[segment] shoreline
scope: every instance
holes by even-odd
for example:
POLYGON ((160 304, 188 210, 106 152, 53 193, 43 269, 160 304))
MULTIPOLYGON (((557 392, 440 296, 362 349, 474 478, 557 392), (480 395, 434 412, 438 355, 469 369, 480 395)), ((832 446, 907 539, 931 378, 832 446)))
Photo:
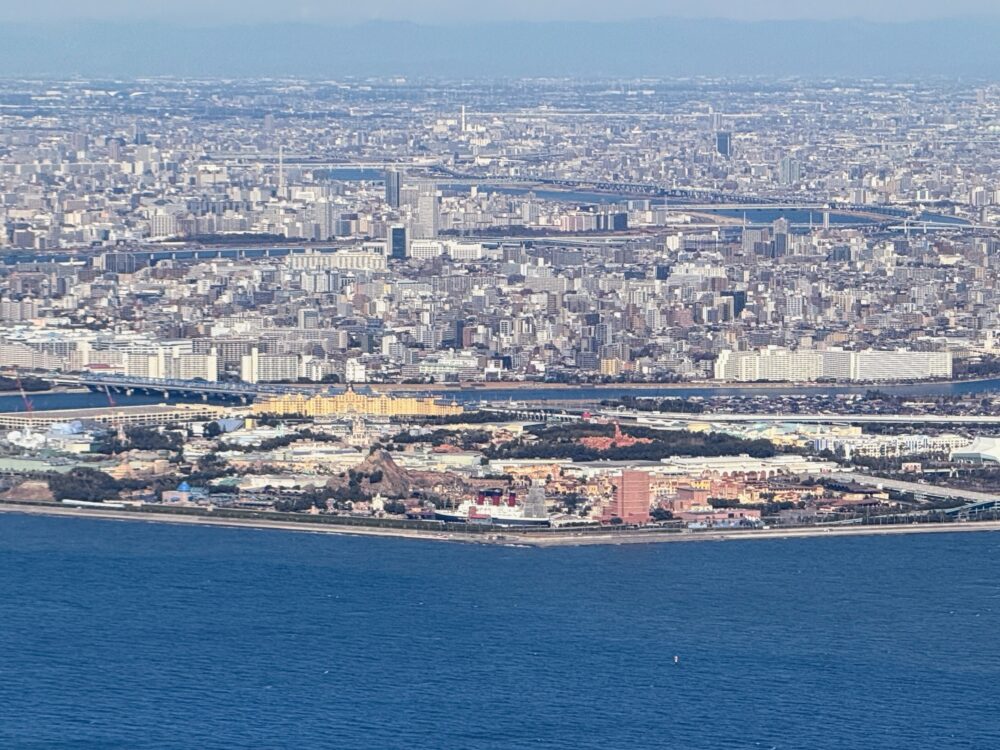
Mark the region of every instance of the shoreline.
POLYGON ((7 513, 99 520, 162 523, 343 535, 385 537, 428 541, 545 548, 601 545, 652 544, 678 542, 739 541, 769 539, 775 540, 805 538, 937 533, 1000 532, 1000 521, 991 521, 872 526, 802 527, 785 529, 684 531, 679 533, 621 532, 610 534, 564 534, 544 536, 498 528, 495 534, 415 530, 389 528, 328 525, 289 521, 260 519, 217 518, 176 514, 35 505, 0 502, 0 518, 7 513))

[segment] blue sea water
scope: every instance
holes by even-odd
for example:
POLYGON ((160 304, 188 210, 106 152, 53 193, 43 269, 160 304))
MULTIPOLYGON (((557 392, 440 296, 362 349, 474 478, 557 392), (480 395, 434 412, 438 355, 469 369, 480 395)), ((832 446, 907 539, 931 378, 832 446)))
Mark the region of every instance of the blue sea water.
POLYGON ((1000 748, 1000 534, 988 533, 536 549, 486 547, 395 539, 1 515, 0 528, 0 748, 567 748, 572 750, 646 748, 982 748, 1000 748))

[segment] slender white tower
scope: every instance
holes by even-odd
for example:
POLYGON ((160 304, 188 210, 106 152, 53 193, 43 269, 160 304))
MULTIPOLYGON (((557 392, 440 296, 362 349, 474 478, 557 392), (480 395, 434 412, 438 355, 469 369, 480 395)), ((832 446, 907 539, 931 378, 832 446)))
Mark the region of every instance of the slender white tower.
POLYGON ((285 187, 285 179, 283 163, 283 145, 279 145, 278 184, 278 189, 279 197, 284 197, 285 187))

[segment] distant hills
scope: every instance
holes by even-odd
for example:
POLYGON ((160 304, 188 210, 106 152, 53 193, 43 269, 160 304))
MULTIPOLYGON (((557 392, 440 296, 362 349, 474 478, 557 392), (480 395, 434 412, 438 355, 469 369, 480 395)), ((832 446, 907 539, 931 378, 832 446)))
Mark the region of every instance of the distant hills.
POLYGON ((743 76, 874 76, 885 77, 942 76, 1000 77, 996 43, 1000 36, 1000 19, 968 19, 899 23, 855 21, 737 21, 662 19, 633 21, 435 25, 377 22, 348 26, 282 24, 215 27, 142 23, 4 24, 0 77, 47 76, 126 77, 162 75, 244 77, 293 75, 314 78, 402 75, 414 77, 492 78, 550 76, 606 77, 743 76))

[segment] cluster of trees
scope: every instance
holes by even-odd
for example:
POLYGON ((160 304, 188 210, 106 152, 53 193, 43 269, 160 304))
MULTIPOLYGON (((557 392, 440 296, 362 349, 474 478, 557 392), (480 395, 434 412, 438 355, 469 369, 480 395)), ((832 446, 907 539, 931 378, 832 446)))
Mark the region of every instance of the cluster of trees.
POLYGON ((164 450, 174 452, 178 452, 182 449, 185 437, 180 432, 168 430, 160 431, 155 428, 140 426, 134 426, 126 429, 124 441, 112 432, 105 433, 104 437, 94 442, 91 450, 95 453, 110 454, 116 454, 128 450, 147 450, 151 451, 164 450))
POLYGON ((191 484, 202 484, 215 479, 230 475, 233 471, 224 460, 214 453, 210 453, 201 457, 196 465, 193 469, 184 479, 191 484))
POLYGON ((330 505, 339 510, 352 510, 354 502, 368 501, 372 493, 371 485, 380 484, 383 478, 381 470, 376 470, 369 474, 352 470, 347 475, 348 481, 347 486, 311 488, 294 498, 275 501, 275 509, 284 512, 304 512, 314 507, 325 511, 330 505))
POLYGON ((919 462, 924 464, 935 463, 934 457, 928 454, 911 454, 903 456, 887 457, 852 456, 849 462, 842 456, 837 457, 843 463, 849 463, 858 467, 863 467, 872 472, 884 474, 892 474, 901 472, 903 463, 914 462, 919 462))
MULTIPOLYGON (((164 491, 176 489, 182 482, 186 481, 191 484, 202 484, 226 474, 223 469, 212 469, 193 472, 189 475, 162 475, 155 477, 117 480, 105 472, 87 467, 78 467, 67 473, 50 473, 47 478, 49 488, 56 500, 79 500, 91 502, 101 502, 117 499, 123 491, 147 490, 149 494, 158 498, 164 491)), ((208 486, 208 492, 221 494, 232 492, 231 488, 223 486, 208 486)))
POLYGON ((646 438, 652 442, 611 448, 602 451, 579 444, 579 438, 587 436, 612 436, 613 425, 579 424, 568 426, 530 428, 537 438, 534 442, 518 439, 486 450, 485 455, 491 459, 566 459, 576 461, 617 460, 644 460, 657 461, 670 456, 688 456, 705 457, 746 454, 756 458, 773 457, 777 452, 772 442, 762 439, 748 440, 717 433, 706 434, 683 431, 659 431, 646 428, 628 428, 628 434, 635 437, 646 438))
POLYGON ((984 356, 977 361, 967 360, 955 362, 955 377, 979 378, 994 377, 1000 375, 1000 358, 993 356, 984 356))
POLYGON ((368 473, 351 469, 347 473, 348 482, 346 488, 334 488, 332 497, 339 499, 360 500, 367 499, 373 491, 370 486, 381 484, 385 476, 381 469, 376 469, 368 473))
MULTIPOLYGON (((352 510, 355 502, 368 501, 379 489, 378 485, 382 483, 384 476, 382 470, 376 469, 369 473, 360 471, 350 470, 345 474, 340 474, 339 478, 348 480, 346 485, 310 488, 293 498, 284 498, 275 502, 276 510, 287 512, 297 512, 306 511, 314 507, 325 510, 330 506, 338 510, 347 511, 352 510)), ((406 506, 399 497, 386 501, 385 510, 389 513, 401 514, 406 512, 406 506)), ((423 498, 432 502, 440 502, 439 498, 431 494, 412 489, 410 496, 423 498)))
POLYGON ((291 434, 267 439, 255 446, 245 445, 227 445, 226 450, 245 452, 268 451, 286 447, 300 441, 309 440, 316 442, 338 442, 339 438, 323 433, 317 433, 307 429, 291 434))
POLYGON ((154 428, 138 426, 126 429, 126 446, 131 449, 142 450, 163 450, 178 451, 183 447, 184 439, 180 433, 166 430, 160 431, 154 428))
POLYGON ((709 498, 709 503, 713 508, 718 509, 736 508, 736 507, 760 510, 763 516, 774 515, 783 510, 794 509, 802 509, 806 507, 805 502, 782 501, 776 502, 768 502, 756 504, 741 504, 737 499, 725 498, 709 498))
POLYGON ((579 507, 586 505, 587 499, 576 492, 570 492, 556 497, 555 500, 560 506, 564 507, 571 512, 575 511, 579 507))
POLYGON ((54 473, 49 476, 48 481, 49 488, 56 500, 78 500, 92 502, 102 502, 117 498, 120 492, 126 488, 126 483, 120 482, 104 472, 84 467, 74 469, 67 473, 54 473))
POLYGON ((590 510, 589 500, 582 495, 576 492, 569 492, 552 498, 556 505, 565 509, 570 514, 577 514, 583 516, 590 510))
POLYGON ((305 512, 310 510, 315 507, 321 510, 327 510, 327 504, 326 499, 320 493, 308 493, 301 496, 289 499, 279 500, 274 503, 275 510, 282 512, 305 512))
POLYGON ((427 417, 415 417, 412 421, 419 421, 420 425, 439 426, 458 424, 473 424, 500 423, 509 421, 510 417, 507 415, 477 410, 463 413, 464 414, 427 417))
POLYGON ((447 442, 455 437, 455 433, 448 430, 435 430, 427 433, 412 433, 408 431, 403 431, 395 435, 391 438, 391 442, 402 445, 407 444, 414 444, 431 442, 436 443, 440 443, 447 442))
POLYGON ((473 450, 490 441, 490 433, 484 430, 469 430, 458 433, 448 430, 438 429, 425 434, 415 434, 405 431, 399 433, 392 438, 392 443, 401 444, 430 443, 435 444, 449 444, 454 445, 464 450, 473 450))
POLYGON ((863 396, 863 400, 868 401, 884 402, 896 404, 901 400, 898 397, 890 393, 876 389, 867 389, 863 396))
POLYGON ((601 401, 602 405, 611 408, 621 406, 628 409, 639 411, 653 411, 679 413, 702 414, 705 409, 705 403, 693 401, 681 398, 670 398, 658 399, 647 397, 638 397, 627 395, 620 398, 601 401))
POLYGON ((660 522, 673 520, 673 515, 671 511, 660 507, 654 507, 652 510, 650 515, 654 521, 660 522))

